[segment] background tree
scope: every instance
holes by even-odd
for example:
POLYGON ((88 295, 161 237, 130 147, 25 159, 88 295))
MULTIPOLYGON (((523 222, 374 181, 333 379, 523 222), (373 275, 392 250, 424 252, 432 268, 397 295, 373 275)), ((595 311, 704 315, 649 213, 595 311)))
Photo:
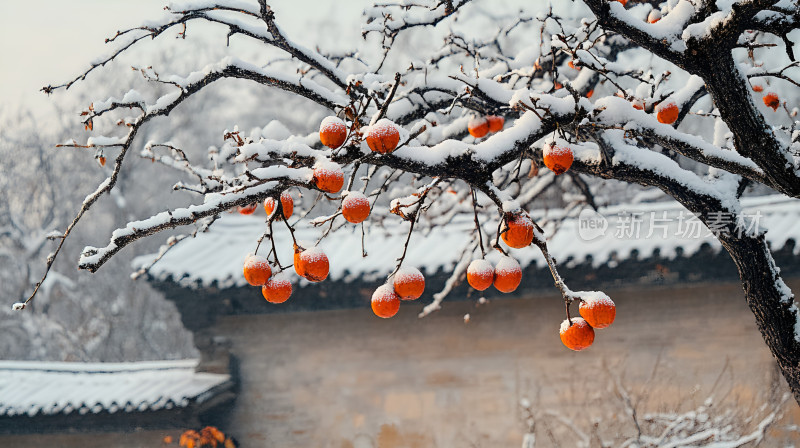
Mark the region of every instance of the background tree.
MULTIPOLYGON (((796 399, 800 400, 800 337, 797 333, 798 313, 792 294, 781 278, 761 230, 741 210, 739 199, 754 187, 796 197, 800 194, 800 125, 796 118, 800 75, 793 41, 800 17, 798 0, 760 0, 721 2, 680 0, 635 3, 595 0, 554 5, 536 4, 502 10, 512 2, 426 0, 413 3, 382 3, 364 11, 363 43, 343 42, 346 48, 310 49, 296 43, 284 32, 267 1, 199 1, 171 4, 162 19, 118 33, 109 40, 114 50, 72 81, 42 89, 47 93, 69 87, 145 41, 162 42, 168 35, 191 40, 193 27, 213 31, 220 40, 248 40, 258 49, 242 58, 227 57, 184 75, 166 75, 156 66, 135 66, 148 87, 145 94, 133 89, 104 101, 95 101, 81 113, 84 127, 97 133, 85 142, 70 141, 63 145, 102 151, 114 165, 110 175, 85 200, 71 224, 60 235, 55 255, 90 208, 120 184, 122 168, 131 163, 131 151, 179 171, 174 189, 198 193, 202 201, 129 223, 113 233, 107 246, 84 248, 78 267, 94 272, 131 242, 167 229, 196 223, 201 231, 225 211, 272 198, 295 186, 305 192, 298 206, 302 219, 290 225, 325 224, 323 237, 342 226, 340 197, 320 184, 313 168, 345 169, 345 191, 365 192, 373 205, 370 221, 408 220, 410 233, 445 224, 459 214, 475 217, 475 242, 465 249, 448 285, 422 313, 435 309, 475 255, 492 248, 505 252, 499 233, 555 185, 571 194, 549 196, 570 209, 580 201, 596 207, 612 199, 602 178, 659 189, 681 203, 713 231, 737 265, 748 304, 796 399), (299 108, 271 102, 260 107, 278 111, 297 126, 270 125, 248 132, 221 128, 222 144, 205 152, 184 146, 171 137, 146 141, 143 130, 196 105, 188 100, 215 85, 238 79, 287 92, 303 101, 299 108), (335 115, 346 121, 346 141, 333 149, 321 147, 316 129, 324 115, 335 115), (369 131, 384 125, 399 132, 397 149, 383 153, 370 151, 369 131), (553 148, 565 148, 575 158, 567 174, 558 177, 539 167, 553 148), (489 136, 468 137, 467 127, 479 127, 487 114, 506 118, 505 129, 489 136), (445 29, 441 41, 431 38, 431 29, 445 29)), ((567 305, 588 295, 570 290, 558 274, 541 226, 537 226, 532 241, 545 257, 567 305)), ((291 251, 273 246, 267 255, 276 270, 286 269, 291 251)), ((277 212, 265 226, 269 237, 277 212)), ((335 32, 325 41, 335 45, 335 32)))

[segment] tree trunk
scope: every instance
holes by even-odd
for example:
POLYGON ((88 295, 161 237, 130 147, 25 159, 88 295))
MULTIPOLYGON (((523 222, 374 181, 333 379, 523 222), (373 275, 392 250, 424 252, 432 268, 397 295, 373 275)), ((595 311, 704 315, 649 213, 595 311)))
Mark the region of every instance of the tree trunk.
POLYGON ((796 329, 798 325, 798 310, 794 303, 793 294, 781 278, 763 235, 756 237, 741 236, 729 234, 718 237, 737 266, 747 302, 756 319, 757 324, 767 345, 771 351, 798 404, 800 404, 800 343, 796 338, 796 329))

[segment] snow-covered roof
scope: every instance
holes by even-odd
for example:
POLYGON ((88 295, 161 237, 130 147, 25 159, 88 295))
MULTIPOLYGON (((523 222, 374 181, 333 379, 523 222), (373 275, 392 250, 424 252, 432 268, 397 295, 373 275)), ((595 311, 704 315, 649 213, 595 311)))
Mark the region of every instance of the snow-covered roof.
MULTIPOLYGON (((705 243, 717 250, 722 246, 701 222, 675 201, 646 203, 600 208, 598 216, 585 210, 579 217, 566 218, 557 226, 545 226, 551 252, 561 262, 582 262, 590 256, 597 266, 627 258, 635 250, 644 258, 658 249, 662 257, 671 258, 677 256, 680 247, 684 256, 692 255, 705 243)), ((151 268, 150 275, 158 280, 171 278, 185 286, 204 287, 216 282, 219 287, 245 286, 242 267, 245 256, 254 250, 258 239, 265 230, 264 216, 223 215, 208 231, 179 243, 151 268)), ((407 222, 381 226, 374 224, 368 226, 364 245, 369 257, 361 258, 361 228, 353 224, 332 234, 320 243, 330 261, 330 279, 349 281, 359 278, 370 280, 390 274, 402 252, 408 229, 407 222)), ((418 267, 429 274, 439 269, 452 270, 474 235, 474 223, 472 218, 416 233, 412 237, 404 265, 418 267)), ((742 199, 743 215, 749 218, 742 226, 768 230, 767 239, 775 249, 783 247, 789 239, 800 240, 800 201, 777 195, 742 199)), ((276 242, 281 262, 289 265, 292 260, 292 240, 284 225, 275 223, 276 242)), ((544 259, 536 247, 532 246, 510 252, 523 267, 535 263, 544 266, 544 259)), ((315 242, 323 230, 300 222, 295 233, 298 240, 315 242)), ((530 213, 539 223, 546 223, 549 218, 559 218, 559 210, 535 210, 530 213)), ((485 234, 493 237, 498 223, 488 221, 484 226, 485 234)), ((133 262, 138 266, 152 262, 154 256, 142 256, 133 262)), ((266 254, 269 250, 269 243, 266 239, 258 253, 266 254)), ((290 268, 294 282, 299 279, 290 268)), ((719 220, 731 219, 722 215, 719 220)))
POLYGON ((0 361, 0 418, 5 417, 67 414, 76 413, 80 415, 104 412, 112 413, 152 411, 186 407, 190 404, 204 402, 215 394, 214 389, 230 381, 230 375, 196 372, 197 360, 115 363, 82 363, 15 361, 0 361))

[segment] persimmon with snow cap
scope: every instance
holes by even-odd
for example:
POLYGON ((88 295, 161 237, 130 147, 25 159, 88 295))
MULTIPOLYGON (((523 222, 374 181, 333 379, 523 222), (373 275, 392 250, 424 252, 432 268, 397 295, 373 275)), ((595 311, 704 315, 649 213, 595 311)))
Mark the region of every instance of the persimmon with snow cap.
POLYGON ((345 123, 337 117, 333 116, 324 118, 320 125, 319 136, 322 144, 332 149, 338 148, 345 142, 347 134, 347 128, 345 123))
POLYGON ((562 343, 568 348, 575 351, 580 351, 592 345, 595 336, 594 329, 582 318, 571 318, 571 324, 569 320, 564 320, 561 325, 559 333, 562 343))
POLYGON ((533 239, 534 226, 532 220, 526 215, 522 213, 518 213, 505 220, 504 219, 501 235, 502 240, 510 247, 519 249, 529 246, 533 239))
POLYGON ((325 253, 320 248, 314 247, 307 249, 301 251, 299 247, 295 247, 294 264, 296 273, 301 276, 312 282, 321 282, 328 276, 329 270, 329 261, 325 253))
POLYGON ((490 127, 489 122, 486 118, 482 117, 475 116, 470 119, 468 123, 468 131, 471 136, 475 138, 481 138, 487 135, 490 127))
POLYGON ((494 285, 497 290, 504 293, 509 293, 515 291, 521 282, 522 274, 521 266, 519 264, 516 260, 505 255, 497 264, 494 271, 495 273, 494 285))
MULTIPOLYGON (((287 219, 292 216, 293 212, 293 206, 294 204, 293 199, 290 194, 286 191, 281 193, 280 198, 281 206, 283 210, 282 216, 287 219)), ((270 217, 275 213, 277 201, 273 197, 269 197, 265 199, 264 204, 265 211, 268 217, 270 217)))
POLYGON ((277 274, 268 280, 262 287, 262 295, 268 302, 277 304, 282 303, 288 300, 292 293, 292 286, 290 281, 282 274, 277 274))
POLYGON ((483 291, 490 287, 494 283, 495 272, 494 267, 487 260, 481 259, 476 259, 471 262, 467 269, 467 281, 470 286, 479 291, 483 291))
POLYGON ((390 153, 395 150, 399 143, 400 135, 396 125, 391 121, 384 118, 368 128, 366 135, 366 141, 370 149, 374 152, 385 154, 390 153))
POLYGON ((247 205, 243 206, 238 206, 237 210, 240 214, 245 215, 250 215, 254 213, 257 208, 257 203, 247 205))
POLYGON ((780 104, 780 100, 777 94, 773 92, 769 92, 763 97, 763 101, 766 106, 772 108, 776 112, 780 104))
POLYGON ((574 158, 572 150, 567 146, 559 146, 554 144, 550 144, 544 146, 543 153, 543 162, 554 174, 559 175, 564 173, 571 167, 574 158))
POLYGON ((676 122, 680 112, 678 107, 675 102, 670 101, 668 102, 662 102, 656 107, 657 119, 660 123, 668 124, 672 124, 676 122))
POLYGON ((402 268, 394 275, 393 282, 395 293, 403 300, 416 300, 421 296, 425 288, 425 279, 422 273, 415 267, 410 267, 406 268, 402 268))
POLYGON ((658 22, 662 17, 661 11, 657 9, 654 9, 650 11, 650 12, 647 19, 648 23, 653 24, 658 22))
POLYGON ((382 318, 390 318, 397 314, 399 310, 401 299, 396 293, 393 287, 387 284, 385 284, 378 287, 374 292, 371 298, 371 306, 375 315, 382 318))
POLYGON ((261 286, 266 283, 272 274, 272 271, 268 261, 265 257, 252 254, 248 254, 243 265, 243 274, 246 281, 253 286, 261 286))
POLYGON ((580 298, 579 313, 594 329, 602 329, 608 327, 615 321, 616 309, 614 302, 606 295, 600 292, 582 295, 580 298))
POLYGON ((349 191, 342 201, 342 215, 349 223, 360 223, 367 219, 370 213, 370 204, 368 198, 363 193, 356 191, 349 191))
POLYGON ((486 117, 489 127, 489 132, 494 133, 501 131, 503 128, 505 120, 502 116, 491 115, 486 117))
POLYGON ((336 193, 340 191, 344 184, 344 174, 339 165, 333 162, 323 162, 316 165, 313 171, 313 178, 316 186, 321 190, 328 193, 336 193))

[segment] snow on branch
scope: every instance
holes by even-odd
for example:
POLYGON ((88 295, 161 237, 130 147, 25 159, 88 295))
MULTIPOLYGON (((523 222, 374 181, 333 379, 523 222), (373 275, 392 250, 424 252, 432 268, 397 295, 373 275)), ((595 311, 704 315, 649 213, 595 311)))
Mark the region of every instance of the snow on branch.
POLYGON ((310 187, 311 172, 307 169, 297 170, 282 169, 283 176, 272 175, 269 181, 254 182, 251 186, 237 188, 236 190, 206 195, 205 203, 160 213, 147 219, 128 223, 126 227, 115 230, 108 245, 102 248, 87 246, 83 251, 78 264, 79 268, 94 272, 122 248, 137 240, 164 230, 191 224, 203 218, 215 216, 233 207, 247 205, 253 202, 263 201, 267 197, 282 192, 288 185, 298 185, 310 187))
POLYGON ((628 101, 614 97, 606 97, 596 103, 597 113, 594 117, 596 123, 601 126, 618 127, 639 136, 650 139, 657 144, 675 151, 698 162, 750 178, 755 181, 770 185, 770 181, 765 177, 759 167, 751 160, 733 151, 719 148, 706 142, 702 138, 681 132, 669 125, 658 122, 655 117, 633 108, 628 101))

